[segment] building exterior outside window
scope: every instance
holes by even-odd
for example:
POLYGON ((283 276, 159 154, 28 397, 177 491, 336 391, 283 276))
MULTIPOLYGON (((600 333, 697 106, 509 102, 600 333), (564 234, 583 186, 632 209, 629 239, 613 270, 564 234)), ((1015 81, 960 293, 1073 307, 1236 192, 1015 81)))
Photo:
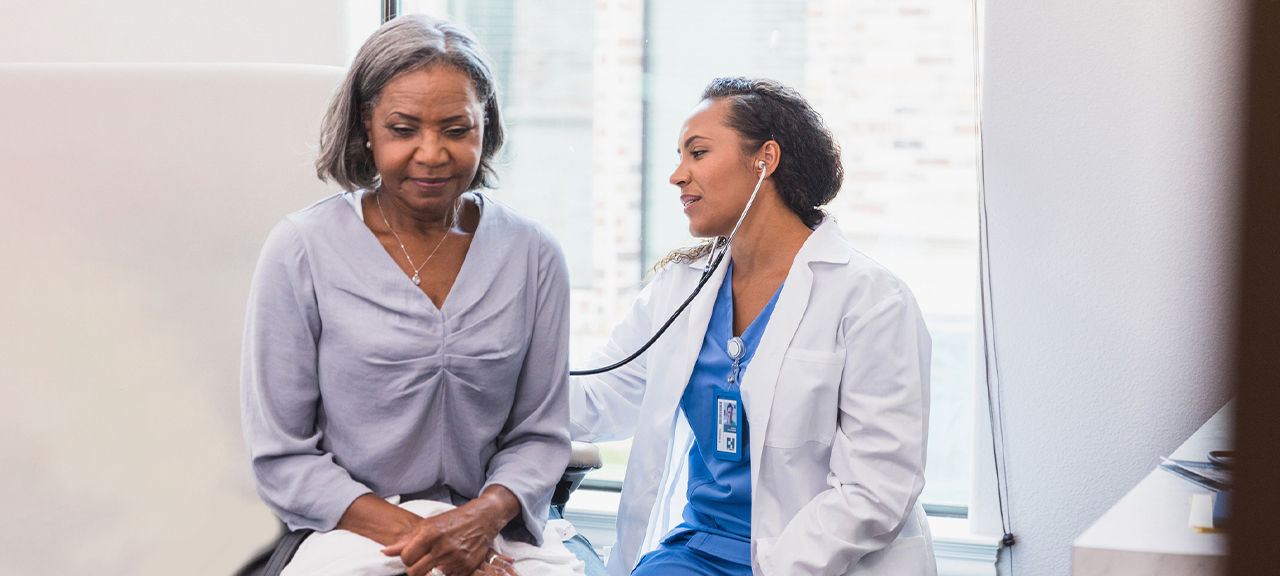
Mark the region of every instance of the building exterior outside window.
MULTIPOLYGON (((661 0, 403 0, 402 11, 444 15, 469 27, 489 50, 497 68, 509 140, 499 163, 500 187, 493 195, 550 228, 564 246, 573 285, 573 367, 584 367, 590 353, 628 309, 652 263, 674 248, 691 243, 676 191, 666 180, 676 163, 676 138, 680 125, 711 77, 730 75, 771 77, 798 88, 824 117, 842 146, 846 176, 843 190, 828 209, 855 246, 903 278, 915 291, 934 340, 929 458, 924 503, 964 507, 969 500, 977 325, 977 211, 972 14, 969 3, 927 1, 903 4, 844 0, 699 1, 661 0)), ((621 479, 627 445, 605 446, 609 467, 594 477, 621 479)))

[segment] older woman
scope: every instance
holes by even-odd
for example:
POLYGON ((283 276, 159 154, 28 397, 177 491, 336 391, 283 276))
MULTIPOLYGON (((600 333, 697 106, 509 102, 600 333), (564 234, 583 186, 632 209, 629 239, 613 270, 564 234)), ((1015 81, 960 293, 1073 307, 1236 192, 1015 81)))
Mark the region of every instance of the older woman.
POLYGON ((339 573, 335 547, 359 558, 346 573, 439 574, 506 573, 509 555, 523 574, 551 573, 567 553, 557 538, 543 538, 550 495, 570 456, 567 428, 567 271, 560 249, 544 230, 480 191, 493 180, 492 159, 504 140, 491 66, 473 38, 457 26, 420 16, 405 16, 385 24, 363 45, 324 120, 317 174, 347 190, 286 217, 267 238, 252 284, 243 352, 242 393, 243 424, 260 495, 292 529, 315 529, 293 561, 309 566, 293 572, 313 574, 321 567, 339 573))
MULTIPOLYGON (((613 372, 572 382, 571 430, 578 440, 634 438, 618 518, 618 538, 609 559, 611 574, 656 575, 927 575, 936 572, 926 523, 917 499, 923 486, 927 434, 930 339, 911 291, 900 279, 852 247, 819 208, 834 198, 843 180, 839 148, 819 117, 799 93, 774 81, 728 78, 713 81, 685 123, 676 143, 680 161, 670 178, 695 236, 733 239, 726 256, 669 334, 634 362, 613 372)), ((706 245, 674 254, 641 294, 627 319, 616 328, 598 360, 606 364, 641 346, 700 281, 713 251, 706 245)))

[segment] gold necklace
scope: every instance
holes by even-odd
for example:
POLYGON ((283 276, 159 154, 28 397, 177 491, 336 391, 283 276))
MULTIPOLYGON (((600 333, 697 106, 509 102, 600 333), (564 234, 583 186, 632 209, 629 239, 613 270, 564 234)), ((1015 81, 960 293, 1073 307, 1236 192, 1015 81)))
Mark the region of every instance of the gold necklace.
POLYGON ((452 213, 453 215, 453 224, 448 224, 448 213, 445 218, 446 229, 442 237, 435 247, 421 265, 415 265, 408 253, 403 242, 389 222, 386 216, 380 200, 381 196, 380 192, 375 192, 375 201, 378 206, 379 212, 386 226, 396 239, 406 259, 413 270, 413 274, 411 280, 416 286, 420 286, 421 280, 419 272, 431 259, 439 249, 448 235, 448 231, 458 222, 458 202, 455 202, 452 213))

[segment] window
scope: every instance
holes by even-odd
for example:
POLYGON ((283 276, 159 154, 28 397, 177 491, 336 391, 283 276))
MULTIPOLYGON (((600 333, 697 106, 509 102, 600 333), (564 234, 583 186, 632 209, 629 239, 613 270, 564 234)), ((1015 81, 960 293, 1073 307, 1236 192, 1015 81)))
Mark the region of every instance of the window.
MULTIPOLYGON (((649 266, 671 249, 692 243, 674 188, 667 183, 678 129, 709 79, 725 75, 768 76, 798 88, 825 117, 843 148, 846 177, 843 191, 828 208, 853 244, 903 278, 915 292, 933 336, 932 403, 927 487, 921 499, 934 510, 965 511, 969 498, 976 346, 977 250, 972 8, 969 3, 930 1, 899 3, 836 0, 704 1, 658 0, 425 0, 403 0, 401 11, 445 15, 473 30, 490 53, 497 68, 509 137, 499 165, 500 187, 495 196, 552 229, 564 246, 573 285, 573 365, 584 368, 587 356, 630 305, 649 266)), ((594 478, 621 480, 627 445, 604 446, 608 467, 594 478)))

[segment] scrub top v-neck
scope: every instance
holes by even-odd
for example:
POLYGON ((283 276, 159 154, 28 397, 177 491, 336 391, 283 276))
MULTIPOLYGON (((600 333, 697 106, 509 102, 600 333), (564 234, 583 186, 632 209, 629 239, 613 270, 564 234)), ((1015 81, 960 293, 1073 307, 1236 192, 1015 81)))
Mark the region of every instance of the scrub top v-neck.
POLYGON ((727 344, 733 336, 733 297, 732 288, 733 264, 731 260, 717 296, 700 353, 680 403, 681 408, 693 431, 695 439, 689 455, 688 503, 683 514, 684 522, 675 528, 663 541, 670 543, 685 541, 689 547, 737 564, 749 565, 751 501, 749 444, 749 423, 741 409, 741 460, 724 460, 717 456, 717 393, 736 390, 754 355, 781 291, 781 286, 741 336, 745 349, 739 363, 738 376, 733 383, 728 382, 733 368, 727 344))

